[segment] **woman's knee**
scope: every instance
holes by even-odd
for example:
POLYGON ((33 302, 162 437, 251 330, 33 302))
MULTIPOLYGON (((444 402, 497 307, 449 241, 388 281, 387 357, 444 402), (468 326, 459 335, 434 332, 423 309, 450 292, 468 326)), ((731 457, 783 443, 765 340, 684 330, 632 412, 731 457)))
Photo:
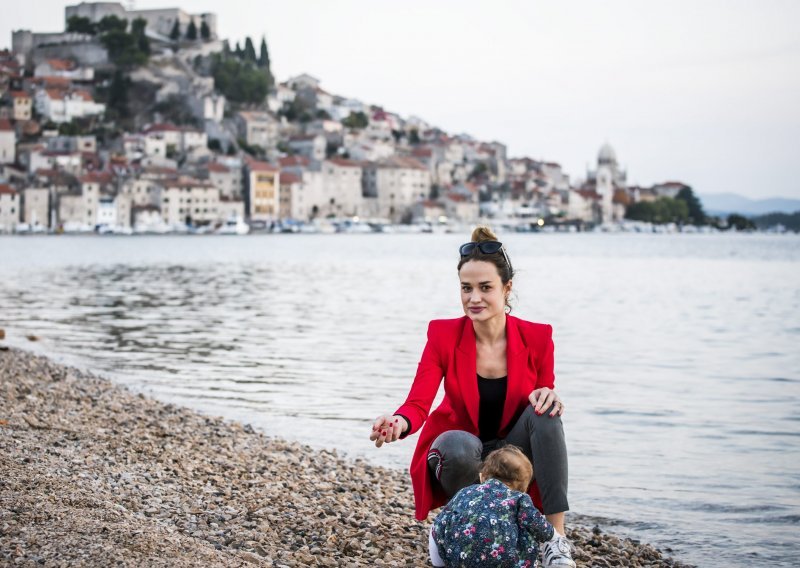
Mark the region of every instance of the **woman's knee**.
POLYGON ((525 420, 529 426, 529 430, 535 430, 539 433, 556 432, 562 431, 563 427, 560 416, 555 416, 551 417, 550 414, 554 408, 553 406, 545 410, 540 415, 535 412, 533 405, 528 405, 521 416, 521 419, 525 420))
POLYGON ((482 443, 478 437, 465 431, 459 430, 452 430, 443 433, 436 438, 430 448, 427 458, 429 468, 435 479, 439 481, 449 498, 460 489, 476 482, 481 465, 482 443))

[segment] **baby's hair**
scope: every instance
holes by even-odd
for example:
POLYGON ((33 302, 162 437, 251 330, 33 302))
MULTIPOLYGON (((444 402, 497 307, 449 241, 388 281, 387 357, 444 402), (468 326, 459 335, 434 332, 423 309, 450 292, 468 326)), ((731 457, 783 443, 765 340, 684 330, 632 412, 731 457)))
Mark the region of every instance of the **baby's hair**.
POLYGON ((509 445, 493 451, 484 460, 481 472, 483 481, 493 478, 497 479, 516 491, 526 492, 533 476, 533 468, 528 458, 517 446, 509 445))

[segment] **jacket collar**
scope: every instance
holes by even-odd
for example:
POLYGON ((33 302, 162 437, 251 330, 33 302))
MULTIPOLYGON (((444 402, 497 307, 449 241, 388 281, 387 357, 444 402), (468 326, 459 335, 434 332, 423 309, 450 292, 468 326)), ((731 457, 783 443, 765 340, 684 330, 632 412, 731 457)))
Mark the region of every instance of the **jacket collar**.
MULTIPOLYGON (((505 430, 512 418, 521 395, 527 397, 528 393, 522 393, 525 387, 526 382, 523 375, 525 369, 527 348, 519 330, 517 317, 506 315, 507 363, 507 392, 500 425, 500 431, 505 430)), ((476 432, 478 431, 479 417, 479 399, 476 364, 477 355, 475 334, 471 320, 464 315, 464 323, 458 345, 456 357, 456 371, 463 401, 476 432)))

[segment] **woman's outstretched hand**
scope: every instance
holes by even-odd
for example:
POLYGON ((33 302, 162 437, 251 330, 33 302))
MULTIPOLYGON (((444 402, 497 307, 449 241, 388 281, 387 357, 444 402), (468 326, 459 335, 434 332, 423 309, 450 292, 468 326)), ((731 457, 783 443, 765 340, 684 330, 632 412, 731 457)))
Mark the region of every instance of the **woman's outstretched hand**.
POLYGON ((542 387, 531 392, 529 396, 529 400, 536 413, 540 415, 552 406, 554 407, 549 414, 550 417, 561 416, 565 410, 564 404, 554 390, 546 387, 542 387))
POLYGON ((370 440, 375 442, 375 447, 380 447, 385 443, 390 443, 399 439, 400 435, 405 432, 407 425, 405 419, 397 415, 390 416, 385 415, 377 418, 373 425, 370 440))

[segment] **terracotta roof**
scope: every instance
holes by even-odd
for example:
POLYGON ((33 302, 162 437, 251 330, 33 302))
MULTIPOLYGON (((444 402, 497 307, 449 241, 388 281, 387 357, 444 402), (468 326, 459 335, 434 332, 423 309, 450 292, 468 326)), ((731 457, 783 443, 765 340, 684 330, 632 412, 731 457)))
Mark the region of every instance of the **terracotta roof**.
POLYGON ((327 160, 327 161, 336 165, 340 167, 345 167, 360 168, 361 164, 355 161, 342 158, 331 158, 327 160))
POLYGON ((208 164, 207 168, 209 172, 222 173, 228 173, 232 170, 226 166, 222 164, 214 162, 208 164))
POLYGON ((49 59, 45 61, 53 70, 62 71, 68 71, 73 69, 77 66, 72 61, 63 59, 49 59))
POLYGON ((437 208, 441 208, 444 206, 439 201, 428 199, 421 201, 423 207, 427 208, 431 208, 435 207, 437 208))
POLYGON ((579 189, 575 191, 584 198, 592 200, 596 200, 600 199, 600 195, 596 191, 592 190, 584 189, 579 189))
POLYGON ((253 160, 248 161, 248 168, 252 171, 256 171, 279 172, 279 168, 267 162, 253 160))
POLYGON ((177 175, 177 170, 173 168, 164 167, 160 166, 146 166, 143 171, 146 173, 158 174, 169 175, 177 175))
POLYGON ((113 178, 112 174, 109 172, 89 172, 79 177, 79 181, 82 183, 110 183, 113 178))
POLYGON ((432 156, 433 152, 432 148, 426 147, 417 147, 412 150, 412 156, 419 158, 428 158, 432 156))
POLYGON ((379 161, 375 164, 379 167, 386 168, 417 169, 418 170, 428 171, 428 168, 424 166, 421 162, 414 158, 410 157, 393 156, 379 161))
POLYGON ((193 188, 197 187, 202 188, 213 188, 217 187, 208 182, 186 177, 180 177, 173 179, 164 181, 163 184, 165 188, 171 188, 175 187, 186 188, 193 188))
POLYGON ((467 202, 471 202, 471 199, 469 197, 462 194, 451 192, 446 195, 446 198, 453 202, 462 203, 467 202))
POLYGON ((45 77, 40 77, 31 79, 31 82, 35 84, 39 84, 47 88, 51 88, 66 89, 71 86, 71 82, 69 78, 50 76, 45 77))
POLYGON ((4 184, 0 184, 0 194, 16 195, 17 191, 12 188, 8 185, 4 184))
POLYGON ((281 167, 302 166, 304 167, 310 165, 310 158, 303 156, 286 156, 288 157, 279 158, 278 162, 281 167))
POLYGON ((31 95, 24 91, 10 91, 9 93, 12 98, 31 98, 31 95))
POLYGON ((288 185, 296 183, 300 183, 303 179, 301 177, 293 173, 287 172, 288 173, 281 172, 280 181, 280 185, 288 185))
POLYGON ((655 187, 688 187, 687 185, 681 182, 675 181, 668 181, 658 184, 654 184, 655 187))

